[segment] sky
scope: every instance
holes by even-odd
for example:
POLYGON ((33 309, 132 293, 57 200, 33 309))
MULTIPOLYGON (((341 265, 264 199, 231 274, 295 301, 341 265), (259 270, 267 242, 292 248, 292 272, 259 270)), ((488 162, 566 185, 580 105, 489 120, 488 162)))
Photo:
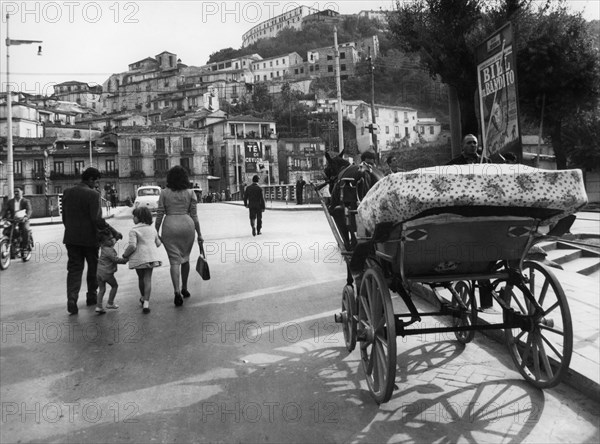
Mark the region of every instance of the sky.
MULTIPOLYGON (((357 13, 362 10, 391 10, 396 7, 393 0, 377 1, 322 1, 318 0, 278 1, 263 0, 251 1, 162 1, 158 0, 128 1, 107 0, 87 1, 70 0, 62 1, 0 1, 2 13, 0 31, 1 52, 0 63, 0 90, 5 92, 7 83, 7 64, 5 40, 7 29, 6 14, 10 15, 8 26, 10 40, 41 40, 43 56, 37 56, 38 44, 10 45, 9 73, 12 89, 35 94, 52 95, 54 84, 72 80, 101 85, 111 74, 127 71, 130 64, 165 51, 173 52, 187 66, 199 66, 206 63, 211 53, 227 47, 240 48, 243 34, 256 24, 302 5, 323 9, 332 9, 344 14, 357 13)), ((584 12, 586 20, 600 19, 599 0, 569 0, 572 10, 584 12)))

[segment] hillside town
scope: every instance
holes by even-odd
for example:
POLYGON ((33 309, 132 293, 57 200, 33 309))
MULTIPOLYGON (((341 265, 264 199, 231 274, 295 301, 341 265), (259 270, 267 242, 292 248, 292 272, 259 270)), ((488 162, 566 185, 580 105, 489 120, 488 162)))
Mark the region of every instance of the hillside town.
MULTIPOLYGON (((100 86, 74 80, 54 85, 54 95, 42 96, 12 91, 12 118, 15 185, 29 195, 58 195, 78 180, 80 173, 89 166, 99 167, 105 179, 105 187, 124 201, 134 195, 140 185, 165 185, 166 170, 177 163, 187 169, 192 182, 206 194, 233 196, 259 172, 264 184, 293 184, 299 174, 309 181, 321 180, 326 150, 339 152, 336 121, 330 120, 326 138, 309 132, 281 134, 276 121, 236 112, 236 104, 249 101, 260 84, 273 96, 281 95, 284 87, 302 96, 301 102, 311 114, 336 116, 338 105, 336 98, 311 86, 315 80, 336 77, 336 46, 310 49, 305 55, 294 52, 266 58, 253 54, 198 66, 186 65, 175 52, 165 51, 130 63, 125 71, 113 74, 100 86), (258 146, 259 157, 250 158, 247 150, 258 146)), ((344 142, 345 151, 355 157, 372 147, 376 132, 378 156, 382 161, 394 146, 409 150, 416 144, 449 147, 449 131, 442 131, 445 121, 407 106, 395 106, 341 98, 341 114, 345 125, 351 129, 344 142)), ((319 11, 306 5, 294 9, 254 26, 242 36, 242 48, 264 38, 273 38, 284 28, 298 29, 307 23, 316 21, 334 24, 343 17, 333 10, 319 11)), ((380 57, 378 36, 374 35, 360 40, 338 43, 339 76, 342 81, 353 76, 359 63, 380 57)), ((4 92, 0 98, 0 161, 7 162, 7 100, 4 92)), ((537 153, 523 155, 543 166, 552 166, 552 151, 534 136, 530 142, 537 153)), ((386 11, 365 11, 358 14, 385 25, 386 11)), ((0 176, 0 193, 7 196, 6 173, 0 176)))

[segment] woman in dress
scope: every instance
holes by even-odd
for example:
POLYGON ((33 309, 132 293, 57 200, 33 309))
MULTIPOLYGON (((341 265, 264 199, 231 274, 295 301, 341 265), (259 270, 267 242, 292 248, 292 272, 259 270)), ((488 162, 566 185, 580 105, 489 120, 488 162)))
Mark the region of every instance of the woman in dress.
POLYGON ((174 304, 180 307, 183 303, 183 299, 190 296, 187 285, 190 269, 189 259, 195 236, 197 233, 198 242, 200 246, 203 240, 197 215, 197 198, 191 187, 186 170, 180 166, 174 166, 167 173, 167 183, 159 198, 157 215, 155 225, 157 231, 162 227, 161 239, 169 258, 171 278, 174 290, 174 304))

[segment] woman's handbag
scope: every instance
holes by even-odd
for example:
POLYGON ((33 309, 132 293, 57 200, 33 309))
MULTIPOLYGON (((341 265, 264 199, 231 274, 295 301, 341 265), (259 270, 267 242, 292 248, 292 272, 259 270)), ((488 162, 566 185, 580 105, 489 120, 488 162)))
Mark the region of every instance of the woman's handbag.
POLYGON ((200 244, 200 255, 197 260, 196 266, 196 270, 203 280, 210 280, 210 273, 209 266, 206 260, 204 251, 203 244, 200 244))

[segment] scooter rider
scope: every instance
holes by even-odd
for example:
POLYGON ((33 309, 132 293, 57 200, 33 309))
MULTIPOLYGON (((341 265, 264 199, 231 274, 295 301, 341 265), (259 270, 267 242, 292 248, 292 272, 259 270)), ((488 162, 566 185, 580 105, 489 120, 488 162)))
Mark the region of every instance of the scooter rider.
POLYGON ((2 217, 13 221, 16 213, 21 210, 26 210, 26 214, 21 220, 17 221, 21 240, 21 249, 25 249, 28 247, 29 239, 29 232, 30 228, 29 224, 29 220, 32 214, 32 206, 30 201, 23 197, 23 190, 20 188, 15 188, 14 193, 14 198, 9 200, 6 205, 2 217))

